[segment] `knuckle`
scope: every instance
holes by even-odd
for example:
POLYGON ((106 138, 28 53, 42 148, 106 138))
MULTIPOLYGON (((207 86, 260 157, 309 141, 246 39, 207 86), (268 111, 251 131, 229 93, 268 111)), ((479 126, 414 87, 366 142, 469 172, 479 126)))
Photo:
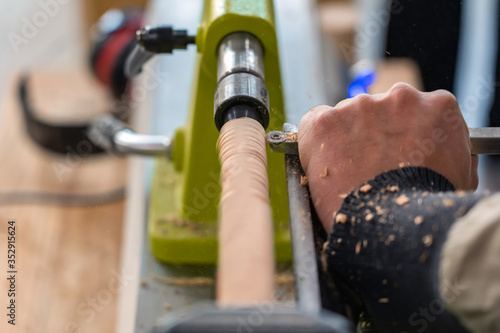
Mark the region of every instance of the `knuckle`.
POLYGON ((334 120, 338 114, 339 110, 334 108, 330 108, 318 114, 314 125, 316 129, 320 130, 331 127, 331 124, 336 122, 334 120))
POLYGON ((315 115, 328 114, 333 112, 334 107, 327 105, 320 105, 311 109, 310 113, 314 114, 315 115))
POLYGON ((406 101, 414 98, 419 95, 419 91, 409 84, 402 82, 398 82, 391 87, 388 92, 389 97, 395 99, 399 101, 406 101))
POLYGON ((446 90, 441 89, 430 93, 430 95, 434 100, 434 102, 444 107, 458 109, 458 102, 455 96, 450 92, 446 90))
POLYGON ((310 109, 302 118, 299 125, 299 134, 302 132, 314 131, 318 127, 324 126, 325 121, 332 117, 333 111, 333 107, 326 105, 321 105, 310 109))
POLYGON ((369 107, 373 102, 373 99, 371 95, 365 94, 360 94, 353 99, 353 101, 358 107, 363 108, 369 107))

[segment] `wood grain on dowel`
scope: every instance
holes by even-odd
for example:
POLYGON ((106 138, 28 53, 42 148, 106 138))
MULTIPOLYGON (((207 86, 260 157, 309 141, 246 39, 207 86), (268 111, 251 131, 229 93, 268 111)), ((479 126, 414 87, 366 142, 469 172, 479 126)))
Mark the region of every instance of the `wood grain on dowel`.
POLYGON ((266 154, 265 131, 261 124, 251 118, 242 118, 229 121, 221 129, 218 145, 220 153, 222 185, 222 191, 220 203, 219 246, 219 267, 217 281, 217 301, 219 305, 227 306, 236 305, 252 305, 257 302, 262 301, 272 300, 274 292, 274 264, 272 220, 269 203, 268 182, 266 166, 267 162, 266 154))

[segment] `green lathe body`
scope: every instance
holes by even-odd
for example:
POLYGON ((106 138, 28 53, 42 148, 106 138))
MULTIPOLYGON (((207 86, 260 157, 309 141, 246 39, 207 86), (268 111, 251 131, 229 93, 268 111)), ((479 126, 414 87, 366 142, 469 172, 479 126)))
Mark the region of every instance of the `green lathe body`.
MULTIPOLYGON (((186 126, 177 130, 174 137, 173 162, 162 159, 156 161, 150 199, 149 223, 148 228, 152 252, 157 259, 164 262, 177 264, 214 264, 217 260, 217 236, 218 204, 220 192, 220 167, 216 145, 219 134, 214 123, 214 97, 217 81, 217 48, 221 39, 232 32, 243 31, 253 34, 261 41, 264 51, 265 82, 269 93, 270 113, 270 123, 267 130, 280 130, 285 120, 278 53, 272 0, 206 0, 200 25, 196 36, 197 52, 189 115, 186 126)), ((271 205, 275 231, 275 251, 277 261, 283 262, 290 261, 292 257, 289 235, 288 207, 283 155, 270 152, 268 148, 268 171, 271 205)))

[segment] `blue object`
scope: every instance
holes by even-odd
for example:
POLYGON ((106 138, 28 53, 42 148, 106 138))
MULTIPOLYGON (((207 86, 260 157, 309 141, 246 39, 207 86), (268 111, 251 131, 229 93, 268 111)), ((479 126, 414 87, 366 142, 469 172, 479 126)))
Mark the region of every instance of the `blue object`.
POLYGON ((349 85, 348 90, 348 97, 351 98, 356 96, 360 94, 367 94, 367 88, 374 83, 376 77, 375 70, 371 69, 366 69, 357 73, 349 85))

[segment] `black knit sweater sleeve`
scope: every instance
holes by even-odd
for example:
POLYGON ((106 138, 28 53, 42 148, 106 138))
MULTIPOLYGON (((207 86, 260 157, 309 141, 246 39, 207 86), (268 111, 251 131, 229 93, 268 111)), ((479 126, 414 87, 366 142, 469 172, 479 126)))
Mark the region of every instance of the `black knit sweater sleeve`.
MULTIPOLYGON (((407 167, 386 172, 367 182, 348 195, 336 216, 333 230, 324 249, 328 265, 328 271, 340 293, 342 301, 353 319, 360 321, 360 327, 367 332, 465 332, 456 319, 446 311, 439 295, 438 268, 441 247, 445 240, 448 230, 457 218, 467 212, 482 196, 466 192, 455 192, 452 184, 443 176, 427 168, 407 167)), ((454 282, 449 280, 452 289, 454 282)))

